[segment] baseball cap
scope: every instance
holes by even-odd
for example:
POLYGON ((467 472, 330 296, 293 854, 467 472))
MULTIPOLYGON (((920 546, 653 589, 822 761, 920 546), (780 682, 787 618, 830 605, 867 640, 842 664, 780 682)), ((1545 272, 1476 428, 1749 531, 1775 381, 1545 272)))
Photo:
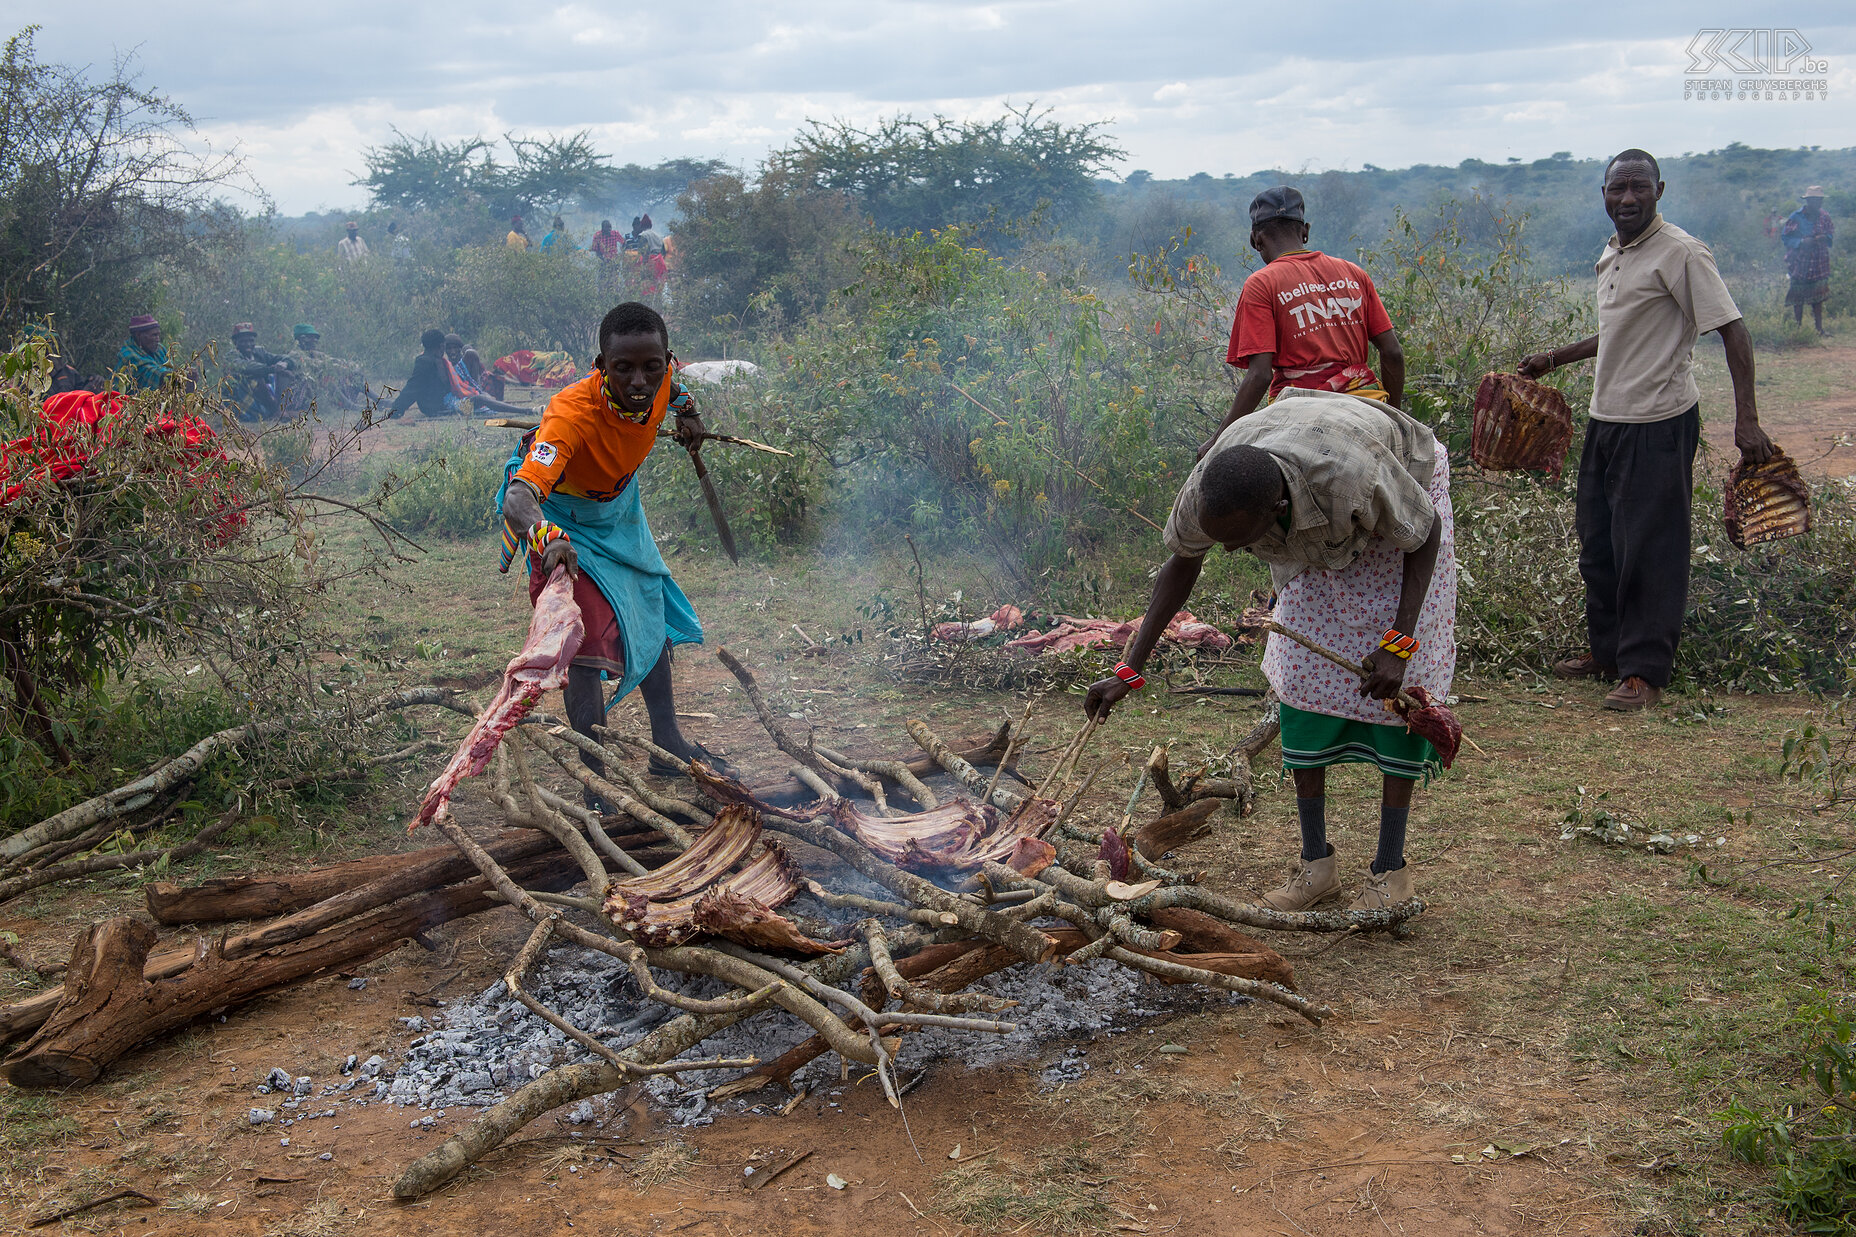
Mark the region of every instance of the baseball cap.
POLYGON ((1301 222, 1305 221, 1304 198, 1294 187, 1278 186, 1261 192, 1253 200, 1248 209, 1253 226, 1279 217, 1301 222))

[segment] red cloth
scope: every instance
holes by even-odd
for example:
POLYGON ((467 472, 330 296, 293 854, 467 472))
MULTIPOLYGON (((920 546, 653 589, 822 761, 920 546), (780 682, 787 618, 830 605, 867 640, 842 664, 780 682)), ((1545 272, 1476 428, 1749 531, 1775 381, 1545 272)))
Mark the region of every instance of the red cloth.
MULTIPOLYGON (((59 483, 82 473, 122 412, 123 398, 117 391, 99 393, 80 390, 56 394, 43 401, 39 427, 31 435, 0 444, 0 506, 5 506, 37 482, 59 483)), ((148 435, 180 440, 173 464, 218 509, 225 510, 219 536, 226 539, 246 523, 246 514, 236 509, 229 481, 218 466, 226 461, 225 453, 215 445, 213 430, 197 418, 164 414, 145 430, 148 435)))
MULTIPOLYGON (((590 666, 623 676, 625 666, 624 644, 619 623, 611 605, 588 573, 582 571, 573 578, 573 599, 579 611, 584 629, 573 664, 590 666)), ((531 603, 537 603, 547 582, 539 572, 539 560, 530 554, 529 591, 531 603)))
POLYGON ((1282 256, 1246 278, 1234 317, 1227 362, 1241 366, 1256 353, 1274 353, 1271 397, 1287 386, 1326 387, 1330 384, 1319 374, 1300 376, 1284 371, 1317 371, 1366 366, 1368 340, 1391 329, 1392 323, 1369 276, 1355 263, 1314 251, 1282 256))

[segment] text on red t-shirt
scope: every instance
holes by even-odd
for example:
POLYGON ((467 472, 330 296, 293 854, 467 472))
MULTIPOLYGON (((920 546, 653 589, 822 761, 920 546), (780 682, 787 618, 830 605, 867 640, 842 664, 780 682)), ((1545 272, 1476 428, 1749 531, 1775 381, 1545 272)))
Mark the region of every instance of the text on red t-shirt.
POLYGON ((1237 366, 1258 353, 1272 353, 1274 371, 1299 370, 1331 365, 1365 365, 1369 339, 1391 329, 1392 323, 1368 274, 1356 264, 1315 250, 1281 256, 1245 279, 1235 314, 1226 361, 1237 366))

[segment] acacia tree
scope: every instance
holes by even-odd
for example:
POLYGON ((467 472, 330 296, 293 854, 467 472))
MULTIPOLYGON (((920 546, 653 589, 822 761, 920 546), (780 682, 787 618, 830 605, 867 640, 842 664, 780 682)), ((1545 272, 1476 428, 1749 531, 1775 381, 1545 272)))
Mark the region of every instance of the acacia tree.
POLYGON ((140 85, 129 60, 118 60, 103 76, 38 60, 34 45, 36 27, 28 26, 8 39, 0 53, 0 331, 12 337, 30 320, 53 319, 70 357, 87 370, 102 372, 113 361, 127 314, 153 307, 152 275, 158 264, 184 262, 197 253, 211 231, 195 226, 214 192, 231 183, 243 185, 241 164, 235 155, 199 153, 180 140, 193 124, 188 114, 163 95, 140 85))
POLYGON ((885 231, 908 231, 1022 220, 1041 210, 1057 222, 1073 215, 1096 196, 1095 176, 1124 152, 1104 134, 1105 122, 1066 126, 1028 103, 990 121, 957 122, 938 114, 925 121, 899 114, 866 131, 844 121, 814 122, 790 146, 773 154, 768 163, 787 179, 812 189, 848 194, 885 231))

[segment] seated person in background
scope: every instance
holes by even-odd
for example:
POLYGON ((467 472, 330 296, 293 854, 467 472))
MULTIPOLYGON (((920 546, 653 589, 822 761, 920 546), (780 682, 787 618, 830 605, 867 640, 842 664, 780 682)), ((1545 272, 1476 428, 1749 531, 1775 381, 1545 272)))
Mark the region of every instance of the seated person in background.
POLYGON ((158 390, 174 373, 158 322, 153 316, 144 314, 132 317, 128 325, 129 339, 120 349, 118 371, 123 377, 125 390, 158 390))
POLYGON ((253 419, 275 416, 281 412, 278 387, 284 375, 294 371, 295 363, 258 346, 255 325, 247 322, 235 324, 232 330, 233 353, 223 358, 225 397, 253 419))
POLYGON ((353 411, 359 408, 365 393, 363 371, 357 363, 338 358, 320 350, 320 333, 314 325, 300 322, 293 329, 294 348, 287 357, 295 366, 296 380, 285 383, 282 402, 286 411, 307 411, 313 399, 324 406, 331 405, 343 411, 353 411))
POLYGON ((422 354, 414 359, 410 376, 389 409, 388 418, 398 417, 415 403, 424 416, 441 416, 457 410, 448 376, 444 351, 445 333, 435 329, 427 329, 421 336, 422 354))
POLYGON ((472 375, 464 359, 467 351, 461 337, 456 334, 449 334, 444 337, 443 344, 447 380, 450 388, 449 405, 454 411, 464 411, 463 404, 472 403, 479 412, 487 410, 510 414, 522 414, 532 411, 519 405, 505 403, 487 393, 472 375))
POLYGON ((101 389, 100 385, 93 388, 63 354, 58 336, 43 322, 28 322, 21 333, 25 340, 38 339, 43 341, 51 366, 48 396, 84 389, 101 389))
POLYGON ((475 348, 467 346, 463 349, 460 360, 467 374, 480 390, 499 400, 504 398, 506 391, 506 381, 503 375, 492 367, 486 366, 475 348))

